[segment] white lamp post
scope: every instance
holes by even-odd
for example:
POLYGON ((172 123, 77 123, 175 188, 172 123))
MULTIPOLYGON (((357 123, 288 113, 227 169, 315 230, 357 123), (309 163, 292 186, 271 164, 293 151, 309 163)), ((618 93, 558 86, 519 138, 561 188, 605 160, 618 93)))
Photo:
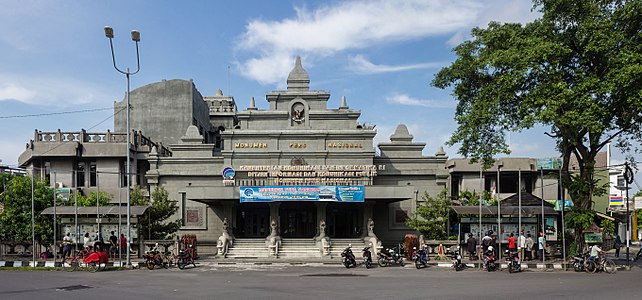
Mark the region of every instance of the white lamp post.
POLYGON ((140 41, 140 33, 135 30, 131 31, 131 37, 136 46, 137 70, 131 73, 129 67, 124 71, 119 69, 116 64, 112 39, 113 39, 114 35, 113 29, 107 25, 104 29, 105 35, 109 39, 112 57, 112 61, 115 69, 126 76, 127 85, 126 102, 126 127, 127 125, 126 142, 126 168, 125 173, 127 185, 126 201, 127 203, 127 249, 126 253, 127 257, 127 265, 131 266, 130 252, 131 236, 131 226, 130 222, 131 216, 130 186, 131 182, 130 157, 130 100, 130 75, 134 75, 140 71, 139 47, 138 45, 140 41))

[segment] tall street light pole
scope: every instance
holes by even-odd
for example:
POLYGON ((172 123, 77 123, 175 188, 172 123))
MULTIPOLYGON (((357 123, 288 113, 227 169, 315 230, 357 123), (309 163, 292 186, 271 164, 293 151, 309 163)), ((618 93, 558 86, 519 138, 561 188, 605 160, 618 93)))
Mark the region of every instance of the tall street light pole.
POLYGON ((126 138, 126 168, 125 172, 127 189, 126 197, 127 209, 127 249, 126 253, 127 259, 127 265, 131 266, 130 250, 131 238, 131 226, 130 222, 131 217, 130 188, 131 183, 130 156, 130 79, 130 75, 134 75, 140 71, 139 47, 138 45, 140 41, 140 33, 135 30, 131 31, 131 37, 136 46, 137 70, 131 73, 129 67, 124 71, 119 69, 116 64, 112 39, 114 38, 114 33, 112 28, 108 26, 104 27, 105 36, 109 39, 113 65, 116 70, 126 76, 127 85, 126 100, 126 125, 127 129, 126 138))

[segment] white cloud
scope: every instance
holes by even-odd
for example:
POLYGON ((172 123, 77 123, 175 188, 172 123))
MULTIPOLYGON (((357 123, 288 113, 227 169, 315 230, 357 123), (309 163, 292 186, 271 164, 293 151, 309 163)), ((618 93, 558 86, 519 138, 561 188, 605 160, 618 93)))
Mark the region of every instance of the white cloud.
POLYGON ((470 37, 466 35, 461 31, 459 31, 453 35, 447 42, 446 44, 452 47, 456 46, 460 44, 470 37))
POLYGON ((350 58, 350 69, 355 72, 368 74, 375 73, 397 72, 402 71, 413 70, 418 69, 435 68, 440 67, 446 65, 446 63, 442 62, 416 63, 418 64, 404 65, 395 66, 385 65, 380 64, 378 65, 374 64, 361 55, 357 55, 350 58))
POLYGON ((322 6, 312 10, 304 8, 295 8, 296 13, 294 17, 277 21, 252 20, 248 24, 245 31, 238 41, 237 48, 244 51, 249 51, 260 56, 240 63, 241 72, 247 77, 263 83, 283 82, 283 70, 288 70, 295 55, 307 55, 311 58, 328 56, 344 50, 365 48, 374 45, 423 38, 456 31, 462 28, 470 27, 477 18, 482 5, 475 1, 466 0, 452 1, 439 0, 425 1, 420 0, 396 1, 386 0, 372 1, 359 0, 338 2, 335 6, 322 6))
POLYGON ((28 104, 49 106, 56 107, 67 107, 85 104, 108 105, 112 105, 115 99, 110 90, 95 86, 94 83, 82 81, 74 78, 61 78, 54 75, 47 77, 24 77, 20 75, 12 74, 0 74, 0 92, 0 101, 14 100, 28 104))
POLYGON ((453 101, 439 101, 435 100, 419 99, 411 97, 405 94, 395 94, 385 98, 388 103, 405 105, 412 106, 419 106, 433 108, 454 108, 457 104, 453 101))
POLYGON ((11 99, 23 102, 30 102, 34 97, 36 93, 33 91, 28 89, 17 83, 5 83, 0 85, 0 100, 7 100, 11 99))

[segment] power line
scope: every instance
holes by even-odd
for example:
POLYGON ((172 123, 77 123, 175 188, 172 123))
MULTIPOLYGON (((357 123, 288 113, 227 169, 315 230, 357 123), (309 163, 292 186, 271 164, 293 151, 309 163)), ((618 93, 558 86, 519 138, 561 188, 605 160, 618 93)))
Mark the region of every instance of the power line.
POLYGON ((83 110, 69 111, 58 112, 46 113, 35 114, 21 115, 4 116, 0 116, 0 120, 1 119, 22 118, 31 117, 50 116, 51 115, 60 115, 78 113, 92 112, 99 111, 109 110, 114 109, 111 107, 107 107, 105 108, 87 109, 83 110))

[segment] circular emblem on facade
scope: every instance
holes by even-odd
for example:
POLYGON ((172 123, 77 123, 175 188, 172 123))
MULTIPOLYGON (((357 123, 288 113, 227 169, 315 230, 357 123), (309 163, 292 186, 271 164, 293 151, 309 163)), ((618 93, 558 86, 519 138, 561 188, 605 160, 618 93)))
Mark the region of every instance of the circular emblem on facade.
POLYGON ((253 193, 254 193, 253 189, 249 188, 246 188, 243 192, 244 196, 248 198, 253 198, 253 193))
POLYGON ((234 169, 233 169, 230 167, 226 167, 223 171, 223 178, 226 179, 234 179, 235 173, 234 169))

